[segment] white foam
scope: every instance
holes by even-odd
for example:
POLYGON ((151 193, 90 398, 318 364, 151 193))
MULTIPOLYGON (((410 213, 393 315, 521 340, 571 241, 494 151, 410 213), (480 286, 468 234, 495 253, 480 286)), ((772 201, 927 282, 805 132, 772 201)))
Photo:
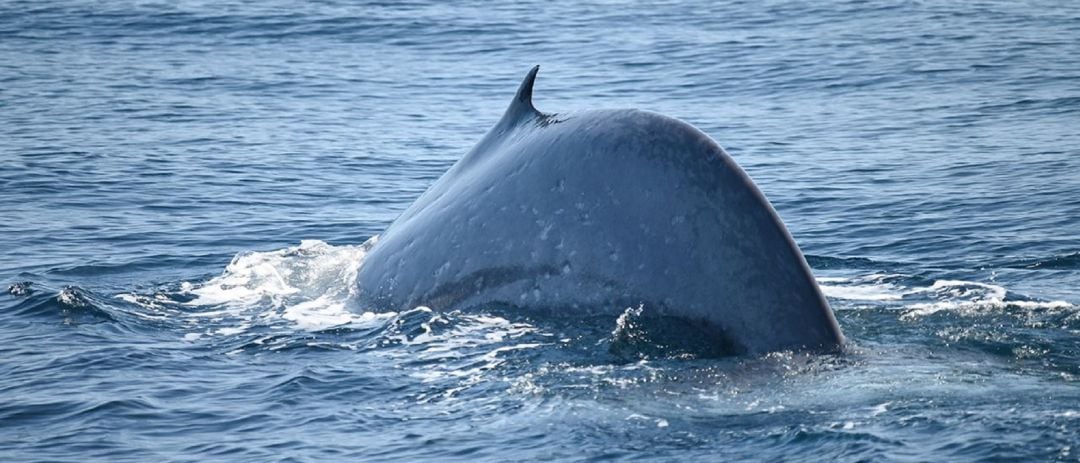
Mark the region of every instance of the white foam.
POLYGON ((870 416, 877 416, 882 414, 888 411, 889 407, 893 402, 885 402, 870 408, 870 416))
POLYGON ((222 328, 215 330, 214 334, 225 336, 235 335, 244 332, 249 327, 245 325, 234 327, 228 327, 222 328))
POLYGON ((1049 301, 1027 300, 1023 298, 1009 297, 1009 292, 1005 287, 991 283, 951 279, 936 280, 928 285, 908 286, 902 284, 910 278, 897 274, 871 274, 846 277, 823 277, 816 279, 824 294, 835 299, 881 302, 890 301, 903 301, 901 319, 910 320, 940 312, 949 312, 964 316, 973 316, 1008 309, 1035 310, 1059 310, 1076 311, 1080 317, 1080 306, 1061 300, 1049 301))
POLYGON ((926 291, 950 297, 969 298, 976 298, 988 300, 1003 300, 1007 293, 1007 290, 1001 286, 984 283, 960 280, 936 280, 926 291))
POLYGON ((855 300, 884 301, 885 300, 900 300, 904 296, 896 291, 895 285, 881 285, 834 286, 832 285, 820 285, 821 290, 826 296, 840 299, 855 300))
POLYGON ((265 252, 245 252, 237 255, 221 275, 199 285, 191 285, 187 292, 197 297, 186 304, 200 306, 221 304, 239 306, 282 301, 293 295, 307 296, 351 294, 355 290, 353 284, 364 253, 362 246, 332 246, 324 242, 315 240, 303 240, 299 246, 265 252))
POLYGON ((1002 286, 978 282, 959 280, 936 280, 931 286, 914 291, 928 294, 938 301, 911 304, 900 318, 908 320, 944 311, 955 313, 966 316, 978 315, 1011 307, 1027 310, 1073 310, 1077 307, 1066 301, 1005 300, 1009 291, 1002 286))
MULTIPOLYGON (((424 306, 402 314, 407 317, 416 311, 426 311, 431 319, 419 325, 424 332, 410 338, 403 335, 390 336, 403 344, 422 347, 422 350, 414 350, 409 353, 410 360, 420 360, 430 363, 428 367, 411 374, 424 382, 451 380, 463 381, 460 387, 439 396, 442 398, 451 398, 459 392, 484 381, 486 372, 497 368, 507 361, 505 355, 512 352, 540 348, 553 343, 539 342, 519 342, 507 344, 528 334, 537 334, 537 329, 531 325, 511 322, 501 317, 463 314, 455 312, 447 314, 435 313, 424 306), (434 328, 437 325, 449 328, 441 332, 434 328)), ((391 351, 381 351, 385 354, 400 355, 391 351)))
POLYGON ((308 330, 313 330, 352 323, 355 319, 354 314, 347 309, 344 302, 335 301, 327 296, 322 296, 314 300, 303 301, 291 306, 287 306, 282 316, 284 319, 292 321, 300 328, 308 330))
POLYGON ((1064 301, 1013 301, 991 300, 972 300, 970 301, 946 301, 930 303, 919 303, 908 306, 908 310, 903 313, 900 318, 904 320, 909 320, 945 311, 951 312, 966 316, 972 316, 1000 310, 1011 307, 1029 310, 1072 310, 1078 308, 1071 303, 1064 301))
POLYGON ((115 296, 117 298, 129 303, 136 304, 141 304, 145 303, 133 294, 123 293, 115 296))
POLYGON ((881 301, 900 300, 906 295, 904 289, 886 280, 900 276, 901 275, 881 274, 873 274, 864 276, 850 277, 822 277, 817 279, 820 288, 826 296, 838 299, 872 301, 881 301))
POLYGON ((318 330, 353 323, 361 323, 385 318, 353 310, 358 289, 355 281, 366 250, 375 239, 359 246, 334 246, 318 240, 304 240, 297 246, 265 252, 244 252, 235 256, 222 274, 204 283, 182 282, 180 293, 194 297, 183 304, 200 310, 183 312, 186 316, 218 320, 235 317, 235 325, 218 329, 212 332, 218 335, 233 335, 244 332, 258 321, 271 322, 275 319, 287 320, 301 330, 318 330))

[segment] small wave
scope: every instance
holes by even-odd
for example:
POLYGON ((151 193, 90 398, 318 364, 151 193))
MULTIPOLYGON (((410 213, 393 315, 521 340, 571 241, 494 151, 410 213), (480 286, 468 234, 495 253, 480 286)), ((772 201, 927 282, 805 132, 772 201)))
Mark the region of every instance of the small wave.
POLYGON ((1040 300, 1013 293, 1002 286, 989 283, 951 279, 938 279, 929 284, 920 279, 898 274, 887 274, 883 273, 849 277, 818 277, 819 285, 826 296, 839 300, 872 303, 878 306, 885 304, 902 310, 901 320, 911 320, 941 312, 949 312, 963 316, 970 316, 1008 308, 1027 310, 1055 310, 1078 311, 1078 307, 1070 302, 1059 300, 1040 300))
POLYGON ((805 255, 806 259, 809 265, 816 269, 862 269, 880 267, 883 263, 866 258, 858 257, 849 257, 845 258, 841 257, 822 256, 814 255, 805 255))
POLYGON ((1059 300, 1053 301, 1032 300, 1024 298, 1012 298, 1004 287, 982 283, 952 280, 939 280, 926 290, 940 300, 932 302, 917 303, 909 305, 901 316, 901 320, 912 320, 941 312, 947 312, 962 316, 975 316, 1011 308, 1025 310, 1075 311, 1078 307, 1068 302, 1059 300))
POLYGON ((109 322, 115 322, 123 315, 121 311, 117 311, 99 296, 88 290, 75 286, 66 286, 58 290, 47 287, 39 287, 31 282, 23 282, 13 286, 14 290, 8 290, 13 295, 22 299, 12 307, 12 312, 22 316, 37 316, 52 317, 61 316, 64 324, 75 324, 109 322))
POLYGON ((1005 287, 992 284, 959 280, 937 280, 931 286, 914 290, 911 294, 924 294, 933 301, 919 302, 907 306, 900 318, 904 320, 911 320, 941 312, 947 312, 962 316, 974 316, 1010 308, 1024 310, 1076 311, 1077 307, 1069 302, 1036 300, 1024 296, 1011 294, 1005 287))
POLYGON ((1080 252, 1075 252, 1069 254, 1053 256, 1046 258, 1033 258, 1021 259, 1004 264, 1004 267, 1012 268, 1035 269, 1060 270, 1076 269, 1080 268, 1080 252))
POLYGON ((818 283, 825 295, 830 298, 853 301, 880 302, 898 301, 901 307, 916 315, 954 308, 998 308, 1008 305, 1023 308, 1040 308, 1057 309, 1074 308, 1075 304, 1064 301, 1043 301, 1015 294, 1003 286, 987 283, 947 279, 927 281, 920 277, 890 273, 875 273, 867 275, 843 276, 824 276, 818 278, 818 283))
POLYGON ((1063 97, 1049 98, 1044 99, 1034 98, 1025 98, 1006 103, 999 103, 989 104, 976 108, 977 111, 983 113, 1001 113, 1023 111, 1048 111, 1054 113, 1069 113, 1075 110, 1080 101, 1080 97, 1068 96, 1063 97))

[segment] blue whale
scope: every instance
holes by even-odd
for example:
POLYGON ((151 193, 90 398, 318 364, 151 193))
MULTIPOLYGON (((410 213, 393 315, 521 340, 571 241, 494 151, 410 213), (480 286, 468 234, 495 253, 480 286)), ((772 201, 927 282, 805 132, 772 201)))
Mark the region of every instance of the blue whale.
POLYGON ((840 329, 800 250, 766 198, 747 175, 717 143, 695 127, 673 118, 642 110, 596 110, 555 114, 540 113, 531 102, 537 67, 532 68, 500 121, 383 232, 372 240, 357 275, 361 305, 395 311, 423 305, 437 310, 500 306, 547 312, 599 312, 639 308, 654 316, 676 319, 734 353, 755 353, 794 349, 833 350, 844 343, 840 329))

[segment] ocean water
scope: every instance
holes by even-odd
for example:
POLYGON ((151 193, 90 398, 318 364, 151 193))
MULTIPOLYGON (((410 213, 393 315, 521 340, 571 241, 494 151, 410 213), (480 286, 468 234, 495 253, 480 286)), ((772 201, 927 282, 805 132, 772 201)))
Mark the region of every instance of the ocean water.
POLYGON ((378 2, 9 0, 0 3, 0 279, 0 438, 2 461, 507 461, 706 460, 967 461, 1080 459, 1080 16, 1080 7, 1050 1, 612 2, 378 2), (534 100, 543 112, 634 106, 679 117, 701 128, 726 148, 769 197, 804 251, 849 341, 844 352, 832 355, 780 352, 754 357, 713 358, 659 348, 638 332, 632 308, 619 316, 553 320, 511 310, 381 312, 357 305, 354 278, 368 238, 377 234, 498 120, 524 74, 534 64, 542 65, 534 100))

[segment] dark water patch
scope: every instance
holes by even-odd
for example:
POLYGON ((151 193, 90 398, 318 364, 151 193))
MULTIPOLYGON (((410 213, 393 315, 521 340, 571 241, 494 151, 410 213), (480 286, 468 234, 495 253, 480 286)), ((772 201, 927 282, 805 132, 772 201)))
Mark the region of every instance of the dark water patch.
POLYGON ((728 334, 715 327, 707 326, 703 323, 674 317, 658 315, 642 306, 635 308, 628 308, 616 321, 610 337, 609 352, 616 357, 628 361, 652 358, 713 358, 737 355, 742 353, 740 349, 728 334))
POLYGON ((880 268, 886 266, 902 266, 898 263, 876 262, 868 258, 860 257, 841 257, 823 256, 808 254, 805 256, 809 265, 816 269, 828 270, 831 269, 859 269, 880 268))

